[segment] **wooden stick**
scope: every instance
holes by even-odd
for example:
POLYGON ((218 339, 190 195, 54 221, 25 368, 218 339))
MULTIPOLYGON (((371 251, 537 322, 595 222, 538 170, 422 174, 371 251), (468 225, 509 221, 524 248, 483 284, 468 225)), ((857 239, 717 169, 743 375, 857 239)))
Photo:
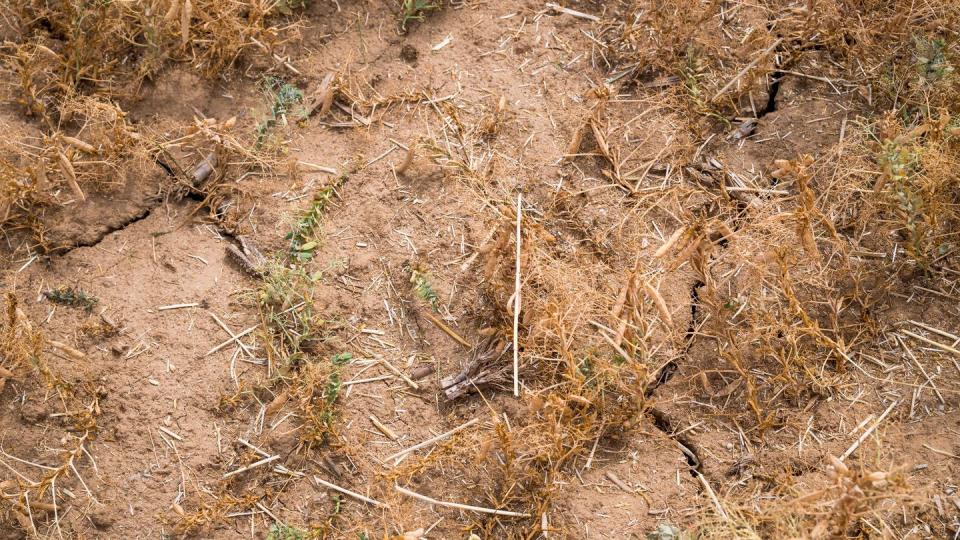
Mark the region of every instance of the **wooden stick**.
POLYGON ((480 421, 479 418, 475 418, 467 422, 442 434, 438 435, 427 440, 393 454, 384 459, 384 461, 390 461, 405 456, 405 455, 415 451, 432 445, 451 436, 456 433, 474 425, 480 421))
POLYGON ((951 453, 928 445, 925 442, 922 446, 926 448, 931 451, 944 456, 949 457, 956 459, 960 459, 960 456, 951 453))
POLYGON ((357 384, 361 384, 391 379, 395 376, 393 375, 383 375, 383 376, 361 379, 356 379, 343 382, 341 386, 345 387, 357 384))
POLYGON ((436 326, 441 330, 460 344, 467 348, 472 348, 471 344, 467 341, 455 331, 447 325, 440 319, 429 312, 425 312, 426 317, 436 326))
POLYGON ((696 476, 703 486, 711 499, 721 517, 726 521, 731 521, 712 488, 703 475, 698 472, 697 471, 696 476))
MULTIPOLYGON (((273 469, 273 471, 278 473, 301 477, 305 476, 304 474, 298 471, 294 471, 287 468, 282 464, 278 464, 273 469)), ((270 457, 271 455, 248 441, 244 439, 238 439, 238 442, 264 457, 270 457)))
POLYGON ((338 174, 337 170, 333 168, 312 163, 303 161, 297 161, 297 166, 301 165, 307 168, 311 171, 316 172, 326 173, 332 175, 336 175, 338 174))
POLYGON ((710 101, 715 101, 728 90, 741 78, 767 55, 782 43, 783 38, 779 38, 746 66, 720 90, 713 97, 710 101))
POLYGON ((628 486, 612 471, 607 471, 604 476, 613 483, 617 487, 626 493, 631 494, 635 494, 635 491, 628 486))
POLYGON ((953 347, 943 344, 922 336, 914 333, 908 330, 901 329, 900 332, 906 335, 923 342, 933 346, 941 350, 955 354, 960 356, 960 351, 953 347))
POLYGON ((396 441, 398 438, 397 434, 384 424, 374 415, 369 415, 369 419, 374 426, 382 433, 390 439, 396 441))
POLYGON ((388 361, 381 358, 379 361, 381 364, 400 378, 409 386, 414 390, 419 390, 419 385, 394 366, 388 361))
POLYGON ((385 506, 385 504, 357 493, 328 482, 314 475, 314 481, 321 485, 352 497, 365 503, 380 507, 385 506))
POLYGON ((159 425, 158 430, 172 437, 178 441, 182 441, 184 440, 181 436, 170 430, 164 427, 160 426, 159 425))
POLYGON ((522 194, 518 194, 517 203, 516 242, 516 256, 514 306, 513 329, 513 393, 515 397, 519 397, 519 354, 518 343, 519 315, 521 307, 521 242, 522 202, 522 194))
POLYGON ((52 347, 74 359, 80 360, 85 358, 86 354, 66 344, 53 340, 48 340, 48 342, 52 347))
POLYGON ((481 513, 514 517, 530 517, 529 514, 488 508, 468 505, 452 502, 440 501, 424 495, 417 493, 405 488, 395 485, 395 489, 399 492, 403 494, 431 504, 481 513))
POLYGON ((960 337, 932 326, 927 325, 921 322, 910 320, 906 322, 908 322, 915 325, 937 334, 952 340, 956 343, 956 342, 960 341, 960 337))
POLYGON ((893 401, 881 415, 844 453, 839 459, 842 462, 854 452, 876 429, 883 421, 886 417, 901 401, 893 401))
POLYGON ((555 3, 549 2, 544 5, 549 9, 575 17, 585 19, 594 22, 600 21, 600 18, 596 16, 561 6, 555 3))
POLYGON ((654 258, 660 258, 666 254, 679 240, 681 236, 685 233, 687 227, 680 227, 669 237, 665 243, 658 248, 654 254, 654 258))

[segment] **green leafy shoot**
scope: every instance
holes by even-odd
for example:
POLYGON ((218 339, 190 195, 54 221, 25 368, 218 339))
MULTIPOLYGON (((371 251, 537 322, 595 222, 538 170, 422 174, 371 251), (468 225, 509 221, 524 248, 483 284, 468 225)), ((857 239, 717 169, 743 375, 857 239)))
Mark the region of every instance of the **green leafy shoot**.
POLYGON ((290 243, 289 254, 292 261, 302 264, 311 261, 319 244, 316 237, 316 232, 321 223, 328 204, 338 188, 344 185, 355 169, 350 163, 344 167, 344 171, 329 185, 319 190, 315 196, 308 211, 300 218, 285 238, 290 243))
POLYGON ((296 10, 306 8, 308 4, 308 0, 277 0, 277 1, 273 9, 283 15, 290 16, 294 14, 296 10))
POLYGON ((410 21, 424 21, 426 13, 440 9, 440 5, 431 0, 403 0, 401 7, 401 27, 405 32, 407 25, 410 21))
POLYGON ((411 283, 413 284, 416 295, 422 300, 428 303, 434 311, 439 311, 439 297, 431 285, 429 280, 428 275, 416 269, 411 269, 411 283))
POLYGON ((334 186, 329 186, 320 190, 314 198, 309 209, 297 222, 292 231, 287 234, 285 238, 290 242, 289 255, 295 262, 304 263, 312 260, 314 253, 319 244, 316 238, 316 231, 322 221, 328 203, 334 192, 334 186))
POLYGON ((293 116, 295 120, 306 115, 306 110, 303 106, 304 94, 299 88, 274 77, 269 77, 264 80, 263 91, 271 105, 271 109, 267 117, 260 121, 256 127, 257 138, 256 142, 257 148, 262 145, 270 128, 280 121, 286 122, 288 116, 293 116))
POLYGON ((325 405, 324 410, 320 415, 322 422, 326 425, 327 429, 332 429, 333 423, 336 417, 334 405, 339 397, 342 386, 341 373, 342 367, 348 363, 352 358, 352 354, 345 352, 334 356, 331 360, 334 367, 333 371, 329 374, 324 394, 325 405))
POLYGON ((265 540, 305 540, 309 537, 307 533, 295 527, 279 523, 273 523, 265 540))
POLYGON ((80 307, 89 311, 99 302, 96 297, 89 295, 79 288, 67 287, 62 287, 43 292, 46 298, 57 304, 75 307, 80 307))
POLYGON ((943 79, 950 75, 953 71, 953 67, 950 62, 948 56, 948 46, 945 40, 941 39, 927 39, 919 37, 914 37, 917 68, 920 74, 926 79, 931 81, 935 81, 943 79))

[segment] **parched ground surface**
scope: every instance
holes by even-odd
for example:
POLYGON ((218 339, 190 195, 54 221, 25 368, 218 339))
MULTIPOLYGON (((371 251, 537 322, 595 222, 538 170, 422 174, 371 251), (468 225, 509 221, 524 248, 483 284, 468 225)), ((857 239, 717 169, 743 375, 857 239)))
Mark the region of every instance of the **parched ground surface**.
MULTIPOLYGON (((491 488, 468 449, 480 449, 492 430, 537 412, 527 389, 519 399, 496 387, 449 402, 440 388, 440 378, 460 371, 472 354, 430 320, 430 309, 411 292, 410 267, 426 267, 439 302, 438 316, 471 344, 482 342, 481 329, 492 325, 482 265, 475 255, 505 218, 501 202, 522 191, 532 221, 548 213, 565 216, 549 234, 584 267, 605 267, 603 278, 584 285, 613 300, 639 259, 651 260, 691 205, 718 216, 705 194, 662 187, 693 182, 691 173, 663 168, 670 145, 692 145, 681 119, 659 101, 660 85, 641 86, 610 97, 605 115, 629 169, 644 171, 639 195, 625 195, 610 175, 609 166, 586 142, 579 159, 563 160, 571 139, 591 113, 587 92, 608 77, 589 20, 545 11, 540 3, 492 1, 440 12, 398 37, 390 11, 378 5, 312 7, 302 47, 288 51, 302 75, 292 79, 309 94, 328 72, 349 73, 353 92, 385 103, 366 117, 335 105, 333 115, 274 127, 294 158, 340 170, 362 164, 339 188, 328 207, 308 273, 314 276, 315 310, 326 325, 327 349, 351 352, 353 359, 343 369, 336 445, 304 453, 299 447, 300 416, 290 402, 273 408, 256 331, 241 338, 254 360, 233 344, 208 352, 235 334, 260 324, 255 295, 260 283, 226 255, 235 238, 195 212, 199 201, 162 196, 148 171, 127 192, 92 198, 65 213, 56 232, 73 244, 52 255, 13 261, 3 279, 30 320, 51 339, 79 352, 48 346, 49 369, 98 408, 96 436, 75 459, 76 471, 62 476, 56 521, 33 516, 39 537, 160 538, 186 533, 205 538, 264 538, 275 521, 303 528, 322 523, 333 538, 382 537, 412 531, 428 538, 461 538, 493 532, 497 517, 432 504, 397 493, 389 455, 477 418, 478 422, 442 444, 444 457, 431 467, 428 447, 407 460, 427 458, 403 476, 409 489, 439 500, 490 507, 491 488), (479 173, 470 181, 453 180, 436 160, 419 154, 401 175, 395 171, 417 137, 443 142, 479 173), (63 285, 80 288, 99 300, 91 311, 52 304, 42 292, 63 285), (460 128, 470 142, 450 140, 452 123, 478 127, 491 117, 499 127, 491 134, 460 128), (384 503, 376 508, 318 485, 317 477, 384 503), (432 365, 415 389, 379 363, 385 360, 407 375, 432 365), (275 460, 240 474, 229 474, 262 458, 253 447, 275 460)), ((949 348, 901 336, 877 346, 891 352, 885 358, 855 358, 832 393, 793 396, 780 425, 758 440, 724 410, 746 399, 742 384, 725 365, 698 298, 703 282, 685 262, 652 275, 673 321, 649 334, 674 357, 649 394, 650 407, 622 440, 600 440, 555 486, 554 506, 542 517, 536 508, 504 508, 534 515, 553 538, 641 538, 662 524, 689 526, 733 495, 784 496, 826 486, 825 456, 841 456, 865 434, 846 460, 853 468, 864 462, 904 467, 915 490, 912 511, 889 508, 897 531, 862 531, 868 537, 939 538, 957 529, 960 435, 956 342, 916 326, 905 327, 949 348)), ((788 74, 752 136, 743 141, 720 134, 702 155, 739 178, 762 179, 778 160, 806 153, 827 160, 858 112, 848 89, 788 74)), ((64 434, 73 429, 56 392, 34 381, 9 380, 2 392, 0 480, 36 480, 71 450, 64 434)), ((129 107, 133 119, 235 116, 252 126, 267 108, 254 80, 237 73, 230 82, 199 79, 183 66, 170 68, 129 107)), ((249 211, 239 227, 265 253, 286 251, 286 235, 328 177, 318 174, 243 177, 249 211)), ((911 319, 956 335, 960 330, 955 291, 920 294, 922 285, 904 283, 871 312, 878 324, 898 328, 911 319)), ((763 258, 756 220, 787 210, 773 186, 746 199, 747 210, 728 221, 736 235, 714 253, 714 275, 740 276, 736 256, 763 258)), ((24 536, 8 513, 2 537, 24 536)), ((724 286, 756 287, 744 279, 723 279, 724 286)), ((29 129, 10 109, 5 123, 29 129)), ((600 13, 602 1, 577 7, 600 13)))

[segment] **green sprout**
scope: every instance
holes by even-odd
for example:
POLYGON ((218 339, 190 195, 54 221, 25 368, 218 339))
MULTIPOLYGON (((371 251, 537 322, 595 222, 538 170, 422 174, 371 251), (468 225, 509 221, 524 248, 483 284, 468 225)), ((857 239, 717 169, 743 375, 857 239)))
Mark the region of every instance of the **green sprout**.
POLYGON ((441 6, 430 0, 403 0, 401 7, 401 28, 405 31, 409 22, 414 20, 422 22, 425 18, 427 12, 438 10, 441 6))
POLYGON ((76 307, 81 307, 89 312, 98 302, 97 298, 86 293, 82 289, 70 287, 62 287, 43 292, 44 296, 54 303, 76 307))

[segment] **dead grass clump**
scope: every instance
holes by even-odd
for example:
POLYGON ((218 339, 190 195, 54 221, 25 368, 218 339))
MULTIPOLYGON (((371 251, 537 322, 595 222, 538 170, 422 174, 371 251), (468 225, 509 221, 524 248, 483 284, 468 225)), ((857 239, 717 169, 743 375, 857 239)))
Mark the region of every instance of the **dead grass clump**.
POLYGON ((283 168, 283 162, 277 153, 255 147, 255 134, 242 131, 235 117, 225 119, 195 118, 192 124, 161 133, 151 133, 146 139, 154 141, 150 146, 153 157, 172 179, 165 191, 177 197, 189 195, 202 199, 190 213, 190 218, 205 209, 208 220, 219 225, 230 234, 239 235, 244 231, 243 221, 247 220, 252 209, 246 196, 245 180, 252 177, 271 174, 283 168))
POLYGON ((273 49, 297 37, 299 24, 288 20, 298 2, 255 0, 231 3, 212 0, 156 0, 144 6, 128 2, 91 3, 69 0, 55 3, 35 1, 20 2, 11 10, 18 35, 0 47, 6 94, 23 107, 24 113, 38 119, 44 133, 25 143, 4 143, 0 155, 0 228, 33 231, 35 245, 48 251, 43 225, 43 209, 85 201, 92 192, 107 191, 130 184, 132 177, 141 177, 159 161, 184 189, 202 192, 212 217, 233 230, 242 215, 225 216, 239 207, 237 191, 219 180, 229 173, 240 179, 253 169, 262 173, 275 165, 247 150, 251 145, 228 134, 229 123, 204 119, 187 128, 174 128, 175 135, 140 132, 132 127, 114 100, 134 96, 145 80, 156 76, 168 63, 181 61, 210 76, 222 76, 250 51, 270 55, 293 70, 273 49), (173 156, 183 145, 186 155, 173 156), (200 156, 192 160, 191 151, 200 151, 200 156))
POLYGON ((787 538, 798 540, 819 540, 869 534, 890 534, 892 530, 887 518, 890 505, 912 502, 911 491, 903 466, 885 470, 879 468, 855 470, 832 456, 828 456, 830 465, 826 467, 826 477, 822 488, 802 490, 787 488, 776 497, 749 506, 740 504, 726 506, 726 516, 713 515, 704 518, 695 530, 695 538, 736 538, 740 539, 787 538))
MULTIPOLYGON (((99 389, 94 390, 69 384, 58 377, 49 367, 44 356, 44 348, 49 345, 60 350, 71 350, 78 360, 83 354, 57 342, 47 340, 42 332, 37 330, 20 307, 14 293, 8 292, 6 296, 6 312, 0 328, 0 349, 4 350, 0 373, 0 392, 9 378, 17 380, 26 400, 26 388, 32 388, 37 383, 56 394, 65 411, 52 416, 58 418, 66 432, 60 440, 61 454, 53 467, 18 459, 13 463, 31 465, 41 471, 39 479, 34 480, 35 468, 24 474, 8 463, 3 463, 17 477, 0 482, 0 504, 5 510, 5 517, 0 521, 27 534, 38 535, 42 530, 50 534, 59 529, 59 520, 72 506, 77 495, 65 496, 65 489, 82 490, 91 501, 97 501, 80 472, 82 462, 87 461, 96 467, 86 446, 95 439, 98 429, 97 418, 101 413, 100 400, 103 396, 99 389)), ((11 456, 0 449, 6 458, 11 456)))
POLYGON ((7 379, 24 375, 28 370, 45 368, 43 361, 43 349, 46 343, 43 333, 33 328, 32 324, 19 306, 17 297, 12 293, 6 293, 6 310, 3 324, 0 328, 0 343, 2 343, 3 361, 0 367, 2 374, 0 388, 1 390, 7 379))
POLYGON ((124 2, 94 3, 69 0, 55 3, 32 1, 18 3, 17 12, 20 24, 21 42, 11 54, 12 66, 18 73, 20 99, 33 112, 42 114, 50 111, 48 100, 57 95, 80 93, 113 96, 137 90, 145 79, 153 78, 169 61, 187 61, 194 68, 210 76, 221 75, 248 51, 269 53, 284 42, 297 36, 298 23, 283 23, 281 11, 290 12, 290 3, 259 0, 228 2, 213 0, 174 0, 154 1, 145 6, 124 2))

